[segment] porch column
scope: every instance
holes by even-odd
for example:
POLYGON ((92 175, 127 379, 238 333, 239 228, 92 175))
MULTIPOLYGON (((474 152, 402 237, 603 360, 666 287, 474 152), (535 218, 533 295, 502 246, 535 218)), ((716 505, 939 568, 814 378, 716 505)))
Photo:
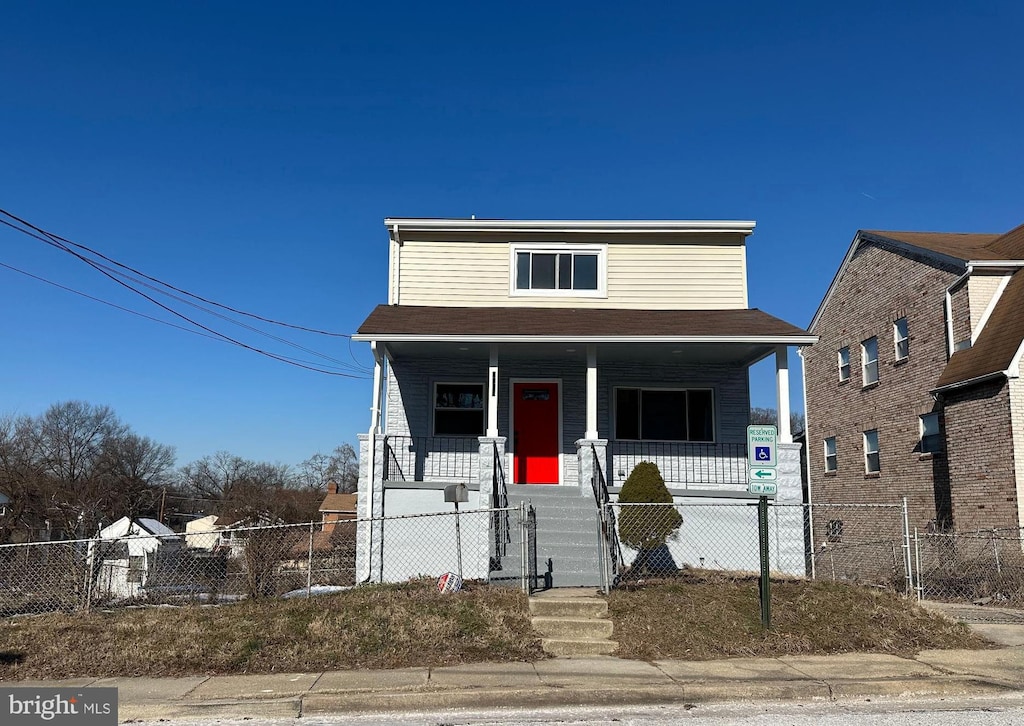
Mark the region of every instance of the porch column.
POLYGON ((382 357, 381 353, 378 349, 376 341, 371 341, 370 345, 374 358, 373 382, 370 435, 374 435, 380 432, 381 409, 382 357))
POLYGON ((586 386, 586 424, 585 439, 592 440, 598 439, 597 388, 597 366, 596 345, 588 344, 586 348, 587 363, 586 386))
POLYGON ((779 345, 775 350, 778 422, 778 442, 788 444, 793 442, 790 420, 790 395, 788 349, 786 345, 779 345))
POLYGON ((489 353, 488 386, 487 420, 486 437, 493 439, 498 437, 498 350, 497 345, 491 345, 489 353))
POLYGON ((385 436, 379 435, 359 434, 359 478, 357 494, 356 572, 357 582, 379 582, 381 578, 382 526, 379 519, 383 514, 383 469, 385 436))

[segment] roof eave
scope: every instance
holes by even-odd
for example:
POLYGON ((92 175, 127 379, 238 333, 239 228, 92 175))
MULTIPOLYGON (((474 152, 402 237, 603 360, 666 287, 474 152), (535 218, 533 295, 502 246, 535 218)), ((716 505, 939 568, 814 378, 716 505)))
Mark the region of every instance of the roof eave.
POLYGON ((421 231, 442 232, 527 232, 560 233, 727 233, 751 235, 757 222, 749 220, 537 220, 398 218, 387 217, 383 223, 393 232, 421 231))
POLYGON ((930 391, 934 394, 941 394, 953 390, 967 387, 1002 377, 1008 377, 1008 371, 994 371, 983 375, 937 387, 930 391))
POLYGON ((605 336, 583 335, 535 335, 439 334, 367 333, 353 335, 352 340, 358 342, 448 342, 503 343, 697 343, 723 343, 802 346, 814 344, 819 340, 817 335, 773 335, 763 336, 757 335, 735 336, 605 336))

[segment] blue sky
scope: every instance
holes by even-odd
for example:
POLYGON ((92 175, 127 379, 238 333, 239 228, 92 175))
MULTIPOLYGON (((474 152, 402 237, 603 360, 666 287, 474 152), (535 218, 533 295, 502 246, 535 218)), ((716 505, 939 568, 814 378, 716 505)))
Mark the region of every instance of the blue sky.
MULTIPOLYGON (((466 216, 526 218, 755 219, 759 225, 747 245, 751 304, 802 326, 808 323, 857 228, 998 232, 1024 222, 1019 37, 1024 5, 998 2, 974 9, 937 3, 787 3, 419 3, 37 2, 5 6, 0 70, 5 92, 0 111, 0 207, 187 290, 265 316, 322 329, 351 333, 375 304, 385 301, 386 216, 466 216)), ((122 313, 0 268, 0 302, 6 310, 0 372, 0 413, 37 414, 57 400, 80 399, 111 406, 138 432, 178 448, 179 464, 222 449, 250 458, 293 463, 348 440, 369 425, 369 383, 317 374, 122 313)), ((63 253, 5 229, 0 231, 0 262, 149 314, 163 314, 63 253)), ((303 345, 352 363, 347 344, 341 339, 287 334, 303 345)), ((754 371, 753 405, 775 405, 771 374, 754 371)), ((310 356, 236 330, 246 341, 305 359, 310 356)), ((367 364, 369 351, 357 343, 354 356, 367 364)))

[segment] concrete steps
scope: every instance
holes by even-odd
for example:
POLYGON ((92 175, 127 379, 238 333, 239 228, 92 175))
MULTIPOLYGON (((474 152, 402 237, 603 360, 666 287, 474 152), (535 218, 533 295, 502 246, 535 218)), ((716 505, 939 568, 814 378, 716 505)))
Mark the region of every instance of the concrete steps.
POLYGON ((613 623, 608 617, 607 601, 594 590, 589 588, 563 588, 539 593, 529 599, 532 627, 542 635, 542 647, 548 654, 564 657, 577 657, 612 654, 617 647, 617 642, 611 639, 613 632, 613 623))
POLYGON ((517 506, 521 501, 532 505, 536 514, 537 570, 539 587, 543 589, 582 586, 601 586, 601 581, 598 509, 592 496, 582 496, 580 490, 574 487, 527 485, 514 485, 509 487, 508 497, 510 506, 517 506))

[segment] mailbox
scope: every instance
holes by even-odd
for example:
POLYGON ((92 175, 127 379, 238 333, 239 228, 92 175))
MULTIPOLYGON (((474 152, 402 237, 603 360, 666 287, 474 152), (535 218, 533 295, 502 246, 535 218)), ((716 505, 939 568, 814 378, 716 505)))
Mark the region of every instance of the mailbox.
POLYGON ((445 486, 444 493, 445 502, 452 503, 463 503, 468 502, 468 487, 464 484, 461 483, 457 484, 445 486))

